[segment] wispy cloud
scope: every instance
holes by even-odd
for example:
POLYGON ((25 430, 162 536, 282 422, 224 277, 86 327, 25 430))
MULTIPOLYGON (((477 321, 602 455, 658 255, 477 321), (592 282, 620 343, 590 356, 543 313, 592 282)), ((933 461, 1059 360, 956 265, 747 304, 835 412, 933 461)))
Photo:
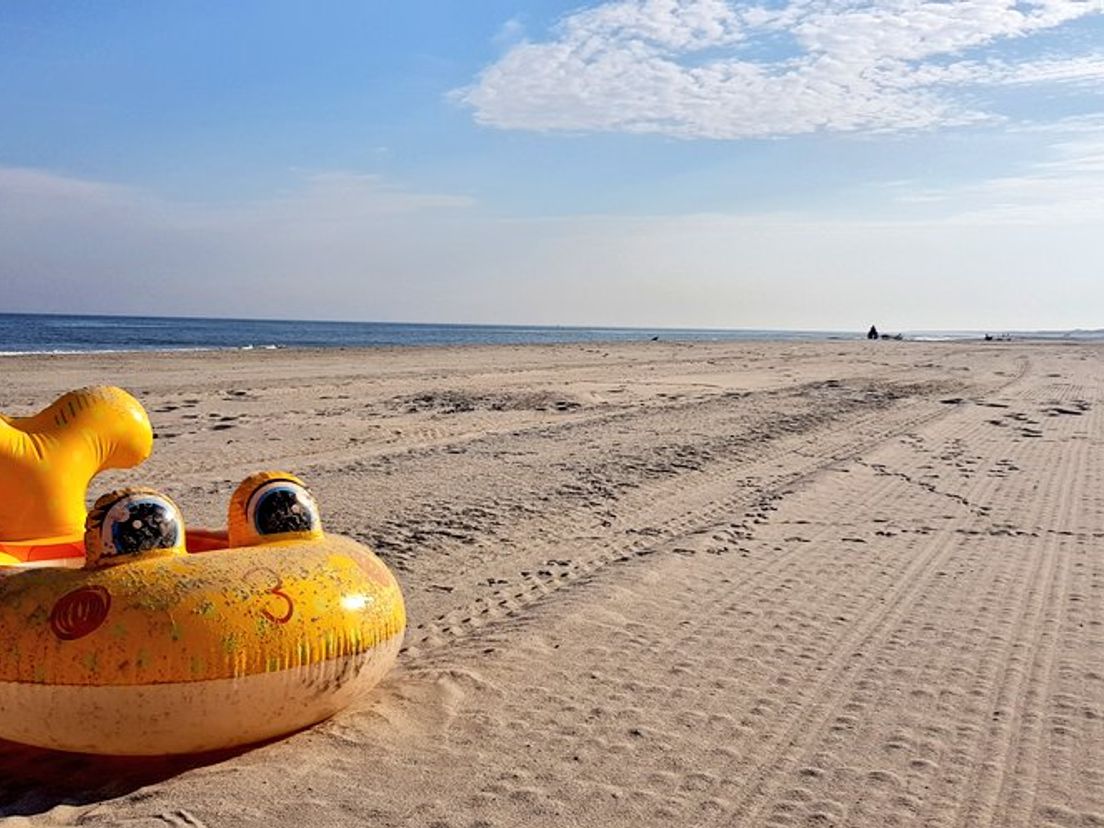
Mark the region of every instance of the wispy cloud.
POLYGON ((19 300, 25 308, 118 312, 152 310, 174 313, 231 313, 275 316, 352 314, 372 317, 375 300, 388 285, 414 276, 428 237, 443 236, 456 216, 474 212, 475 201, 463 195, 417 192, 376 176, 343 171, 303 173, 293 188, 281 196, 230 203, 185 202, 168 199, 146 189, 72 177, 41 170, 0 167, 0 282, 9 287, 8 301, 19 300))
POLYGON ((524 39, 525 29, 522 20, 518 17, 513 17, 504 22, 492 39, 496 45, 507 47, 512 46, 524 39))
POLYGON ((1049 125, 1045 132, 1053 136, 1043 158, 1012 173, 975 182, 942 188, 922 187, 916 182, 904 182, 891 189, 899 189, 901 194, 896 200, 901 204, 929 205, 939 210, 946 223, 1043 225, 1086 224, 1099 225, 1104 219, 1104 118, 1075 118, 1049 125))
POLYGON ((456 91, 453 97, 472 108, 477 122, 505 129, 638 132, 690 138, 728 139, 804 133, 821 130, 881 132, 922 129, 997 120, 1000 116, 955 91, 956 87, 1040 83, 1090 83, 1101 78, 1104 59, 1099 53, 1008 61, 993 53, 1001 46, 1104 11, 1104 0, 789 0, 780 4, 710 0, 618 0, 566 16, 544 42, 521 42, 481 73, 473 85, 456 91))
POLYGON ((1046 203, 1075 204, 1069 181, 1086 176, 1085 200, 1100 181, 1099 137, 1086 121, 1057 139, 1050 168, 1030 168, 1017 177, 992 181, 979 193, 931 192, 941 217, 909 220, 882 217, 846 220, 796 214, 599 216, 503 220, 455 196, 416 193, 377 178, 349 173, 317 173, 282 198, 234 204, 180 203, 143 190, 36 171, 0 168, 0 274, 9 310, 259 316, 282 318, 337 317, 387 320, 833 328, 865 329, 873 320, 892 328, 1063 327, 1093 325, 1092 312, 1104 302, 1099 222, 1038 222, 1013 226, 994 209, 1002 199, 1041 211, 1046 203), (989 205, 988 218, 965 219, 971 197, 989 205))

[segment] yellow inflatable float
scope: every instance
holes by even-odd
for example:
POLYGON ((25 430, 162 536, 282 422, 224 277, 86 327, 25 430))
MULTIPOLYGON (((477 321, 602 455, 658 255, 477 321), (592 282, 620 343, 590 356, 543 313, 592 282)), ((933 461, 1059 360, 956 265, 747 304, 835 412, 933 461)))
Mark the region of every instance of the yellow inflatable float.
POLYGON ((136 400, 115 388, 74 392, 86 405, 62 420, 49 416, 70 394, 35 418, 0 420, 0 532, 9 561, 0 576, 0 737, 60 750, 132 755, 195 752, 250 743, 287 733, 327 718, 379 681, 396 660, 405 627, 404 601, 394 576, 372 552, 352 539, 323 533, 316 502, 296 476, 265 471, 243 480, 230 500, 227 532, 187 531, 176 504, 153 489, 123 489, 100 497, 87 515, 82 539, 70 533, 78 499, 82 520, 87 476, 107 466, 138 463, 149 453, 149 423, 136 400), (60 497, 48 506, 30 498, 8 499, 23 486, 60 497), (56 485, 57 468, 68 469, 70 490, 56 485))

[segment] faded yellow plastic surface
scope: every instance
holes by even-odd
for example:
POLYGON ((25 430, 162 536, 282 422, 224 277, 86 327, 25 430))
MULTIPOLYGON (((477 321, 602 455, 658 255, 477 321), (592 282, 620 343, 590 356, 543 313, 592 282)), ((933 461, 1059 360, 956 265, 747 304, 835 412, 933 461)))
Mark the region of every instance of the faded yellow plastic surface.
POLYGON ((208 681, 293 669, 358 655, 404 632, 405 612, 399 587, 389 570, 374 554, 356 542, 338 535, 315 540, 296 541, 177 557, 161 557, 92 570, 50 568, 23 571, 0 577, 0 681, 58 685, 109 686, 208 681))
MULTIPOLYGON (((91 562, 83 569, 13 567, 0 577, 0 634, 8 644, 0 650, 0 737, 48 748, 106 754, 152 755, 212 750, 272 738, 326 719, 376 684, 395 663, 404 638, 405 610, 400 588, 390 571, 372 552, 352 539, 318 532, 309 537, 185 555, 179 548, 143 553, 131 561, 91 562)), ((204 546, 218 541, 218 533, 194 533, 205 536, 204 546)))
POLYGON ((341 710, 378 683, 394 663, 403 640, 397 636, 361 655, 284 671, 213 681, 104 687, 2 683, 4 736, 11 740, 54 749, 116 755, 153 755, 204 751, 265 740, 311 725, 341 710))
MULTIPOLYGON (((47 538, 56 541, 81 538, 85 517, 85 497, 90 480, 103 469, 133 467, 147 458, 152 448, 152 428, 143 406, 128 393, 116 387, 94 387, 68 392, 34 417, 12 418, 0 414, 0 541, 24 541, 47 538)), ((13 550, 5 549, 5 554, 14 555, 13 550)))

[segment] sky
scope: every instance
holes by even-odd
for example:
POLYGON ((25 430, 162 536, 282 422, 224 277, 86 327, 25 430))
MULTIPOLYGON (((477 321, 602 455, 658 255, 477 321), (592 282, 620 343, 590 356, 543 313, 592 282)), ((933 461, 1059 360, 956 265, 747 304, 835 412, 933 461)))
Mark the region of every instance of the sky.
POLYGON ((1104 0, 698 0, 349 2, 117 0, 111 4, 15 0, 0 4, 0 311, 178 315, 394 321, 846 330, 1012 330, 1104 328, 1104 0))

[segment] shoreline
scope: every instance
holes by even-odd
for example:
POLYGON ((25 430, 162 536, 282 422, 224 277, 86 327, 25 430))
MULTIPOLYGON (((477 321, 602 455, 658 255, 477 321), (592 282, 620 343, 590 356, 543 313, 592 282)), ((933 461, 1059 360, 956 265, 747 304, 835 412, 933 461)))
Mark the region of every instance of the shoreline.
MULTIPOLYGON (((212 353, 287 352, 304 352, 311 353, 422 349, 485 348, 528 348, 582 346, 647 346, 659 344, 690 345, 731 345, 796 344, 865 343, 869 341, 863 335, 829 335, 823 338, 805 337, 786 338, 781 336, 708 339, 703 338, 615 339, 608 340, 596 339, 537 342, 480 342, 385 344, 317 345, 294 345, 274 344, 235 346, 153 347, 0 351, 0 359, 12 358, 151 355, 179 355, 212 353)), ((1041 345, 1085 344, 1090 345, 1104 342, 1104 338, 1082 338, 1063 334, 1052 336, 994 338, 987 340, 982 336, 905 336, 901 339, 889 337, 877 341, 886 343, 895 342, 934 345, 944 344, 1041 345)))
MULTIPOLYGON (((136 353, 172 353, 299 348, 459 347, 464 346, 644 343, 654 341, 732 343, 865 341, 867 329, 843 330, 813 330, 753 328, 722 328, 514 325, 209 319, 190 317, 120 317, 52 315, 0 314, 0 356, 136 353)), ((1104 331, 1079 329, 1065 331, 967 330, 897 330, 883 331, 883 339, 923 342, 1021 341, 1104 341, 1104 331)))

